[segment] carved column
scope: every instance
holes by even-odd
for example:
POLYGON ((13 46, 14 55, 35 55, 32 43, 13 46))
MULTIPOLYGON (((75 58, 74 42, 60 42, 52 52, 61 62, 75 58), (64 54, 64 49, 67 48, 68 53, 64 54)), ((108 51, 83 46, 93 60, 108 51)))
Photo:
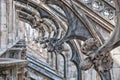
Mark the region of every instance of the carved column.
POLYGON ((1 21, 0 26, 1 24, 1 30, 0 34, 1 40, 2 44, 1 42, 1 48, 4 49, 7 47, 7 39, 8 33, 6 32, 8 32, 7 19, 7 7, 6 3, 7 5, 7 0, 0 0, 1 7, 0 5, 1 9, 1 12, 0 10, 1 14, 1 18, 0 16, 1 21))

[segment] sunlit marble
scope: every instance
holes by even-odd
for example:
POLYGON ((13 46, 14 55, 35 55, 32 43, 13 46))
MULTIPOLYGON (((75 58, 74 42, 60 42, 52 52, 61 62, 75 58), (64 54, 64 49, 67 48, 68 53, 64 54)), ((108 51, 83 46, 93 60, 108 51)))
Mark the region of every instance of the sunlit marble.
POLYGON ((103 15, 109 19, 112 20, 113 19, 115 15, 115 11, 114 10, 110 8, 106 8, 103 12, 103 15))
POLYGON ((92 0, 80 0, 84 3, 87 4, 92 2, 92 0))
POLYGON ((104 7, 104 3, 100 0, 94 0, 92 3, 92 7, 94 10, 101 11, 104 7))

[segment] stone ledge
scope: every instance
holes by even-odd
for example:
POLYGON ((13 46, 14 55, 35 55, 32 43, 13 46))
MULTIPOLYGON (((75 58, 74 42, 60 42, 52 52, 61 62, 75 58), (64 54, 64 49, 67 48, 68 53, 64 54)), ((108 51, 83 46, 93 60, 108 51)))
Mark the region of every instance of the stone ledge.
POLYGON ((26 60, 15 59, 9 58, 0 58, 0 69, 4 68, 15 67, 23 67, 27 65, 28 63, 28 61, 26 60))

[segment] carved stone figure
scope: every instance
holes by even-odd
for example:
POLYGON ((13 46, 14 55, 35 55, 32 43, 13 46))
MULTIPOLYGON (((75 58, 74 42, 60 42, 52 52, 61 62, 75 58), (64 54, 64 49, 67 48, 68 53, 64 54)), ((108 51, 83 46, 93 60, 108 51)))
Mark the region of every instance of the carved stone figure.
POLYGON ((101 53, 97 54, 98 49, 100 46, 100 44, 96 39, 93 38, 86 40, 84 44, 83 44, 81 48, 81 52, 87 56, 88 56, 88 57, 84 59, 85 60, 80 63, 80 68, 83 70, 87 70, 91 68, 93 65, 94 68, 98 73, 101 77, 102 80, 111 80, 110 74, 109 71, 112 67, 113 63, 113 61, 111 57, 109 52, 105 53, 103 52, 99 52, 101 53), (108 74, 110 75, 107 75, 108 74))

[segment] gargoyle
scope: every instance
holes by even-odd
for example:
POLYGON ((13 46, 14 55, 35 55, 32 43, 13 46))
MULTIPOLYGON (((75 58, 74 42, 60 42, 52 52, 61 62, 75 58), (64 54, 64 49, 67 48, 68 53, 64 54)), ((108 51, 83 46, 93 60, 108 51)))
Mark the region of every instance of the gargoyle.
POLYGON ((102 80, 111 80, 110 74, 109 71, 112 67, 113 61, 111 57, 109 52, 106 53, 102 52, 98 54, 97 53, 98 48, 99 50, 100 44, 96 39, 92 38, 87 40, 86 40, 84 44, 83 44, 81 48, 81 52, 85 55, 88 56, 88 57, 84 59, 85 60, 80 63, 80 68, 83 70, 87 70, 93 66, 94 66, 95 70, 98 72, 101 77, 102 80))
POLYGON ((111 37, 107 42, 100 46, 98 41, 95 39, 90 39, 86 41, 85 42, 81 48, 81 52, 87 56, 88 56, 84 61, 80 63, 80 68, 83 70, 87 70, 93 66, 94 66, 94 68, 98 73, 100 76, 102 80, 111 80, 110 70, 112 67, 113 62, 109 52, 113 49, 119 46, 120 46, 120 0, 113 0, 115 1, 116 11, 117 19, 116 26, 111 37))

